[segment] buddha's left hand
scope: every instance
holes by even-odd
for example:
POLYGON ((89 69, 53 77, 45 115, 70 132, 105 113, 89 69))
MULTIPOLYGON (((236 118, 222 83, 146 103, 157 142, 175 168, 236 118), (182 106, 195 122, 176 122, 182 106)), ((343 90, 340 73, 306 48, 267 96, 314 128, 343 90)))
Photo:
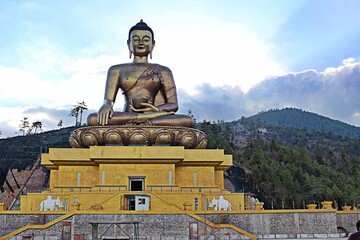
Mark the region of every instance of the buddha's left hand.
POLYGON ((147 103, 141 103, 142 106, 146 108, 137 109, 132 106, 134 105, 130 105, 129 107, 131 111, 136 112, 159 112, 160 110, 158 108, 151 104, 147 103))

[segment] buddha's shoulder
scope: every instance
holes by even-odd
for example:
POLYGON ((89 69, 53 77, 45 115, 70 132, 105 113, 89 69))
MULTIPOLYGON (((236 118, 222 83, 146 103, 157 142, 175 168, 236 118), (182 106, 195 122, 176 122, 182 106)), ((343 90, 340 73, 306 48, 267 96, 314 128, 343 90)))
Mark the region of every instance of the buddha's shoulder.
POLYGON ((124 64, 119 64, 111 66, 109 69, 109 71, 116 70, 124 69, 125 68, 129 68, 133 67, 133 64, 129 63, 122 63, 124 64))
POLYGON ((158 69, 162 72, 171 72, 171 71, 168 67, 158 64, 152 64, 154 67, 158 69))
MULTIPOLYGON (((114 65, 109 68, 109 71, 118 71, 137 68, 139 66, 137 66, 132 63, 123 63, 125 64, 120 64, 114 65)), ((171 72, 171 71, 168 67, 158 64, 153 63, 149 63, 147 66, 153 69, 155 69, 161 72, 171 72)))

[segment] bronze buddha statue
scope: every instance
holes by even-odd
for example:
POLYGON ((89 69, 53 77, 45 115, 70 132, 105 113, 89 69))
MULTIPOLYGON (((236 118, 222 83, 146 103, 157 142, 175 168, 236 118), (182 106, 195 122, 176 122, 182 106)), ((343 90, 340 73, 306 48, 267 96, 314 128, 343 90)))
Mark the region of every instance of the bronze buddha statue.
POLYGON ((77 148, 84 148, 94 146, 118 145, 122 146, 141 145, 155 146, 159 145, 182 146, 186 148, 205 148, 207 144, 206 134, 201 131, 194 128, 194 121, 190 116, 175 114, 178 109, 178 103, 176 89, 172 73, 169 68, 156 64, 148 63, 148 57, 152 58, 152 52, 155 44, 153 30, 142 20, 130 29, 127 43, 130 53, 130 59, 134 54, 134 59, 132 63, 121 64, 110 67, 108 71, 105 92, 104 102, 97 114, 96 112, 89 115, 87 120, 88 126, 75 129, 71 134, 69 140, 71 146, 77 148), (113 105, 120 88, 125 98, 125 106, 123 112, 118 112, 113 110, 113 105))
POLYGON ((148 62, 148 56, 152 57, 152 53, 155 43, 153 30, 145 23, 142 20, 130 29, 127 43, 130 53, 130 59, 133 54, 134 58, 132 63, 121 64, 112 66, 108 71, 105 92, 104 102, 97 114, 95 113, 90 114, 87 120, 88 126, 111 125, 124 125, 134 123, 140 124, 146 122, 156 126, 176 126, 194 128, 194 121, 190 116, 174 114, 178 109, 178 104, 176 88, 171 70, 164 66, 153 64, 148 62), (125 99, 125 103, 124 112, 114 112, 113 107, 119 89, 121 89, 125 99))

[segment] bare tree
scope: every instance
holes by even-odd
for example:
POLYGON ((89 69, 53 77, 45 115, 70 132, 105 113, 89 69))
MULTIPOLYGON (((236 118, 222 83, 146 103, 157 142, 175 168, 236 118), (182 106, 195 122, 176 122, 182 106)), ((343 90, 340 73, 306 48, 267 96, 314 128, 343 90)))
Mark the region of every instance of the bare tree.
POLYGON ((61 128, 63 124, 63 120, 61 118, 59 122, 57 125, 57 126, 61 128))
POLYGON ((76 126, 81 126, 82 122, 82 116, 83 110, 88 110, 86 103, 83 101, 84 102, 79 102, 71 109, 71 113, 68 115, 75 117, 76 119, 75 127, 76 126), (78 117, 80 116, 80 121, 78 121, 78 117))
POLYGON ((82 123, 82 116, 83 110, 88 110, 86 103, 84 101, 79 103, 78 104, 77 106, 80 110, 80 123, 79 125, 83 124, 82 123))
POLYGON ((68 115, 76 118, 75 126, 79 125, 78 124, 78 117, 79 113, 77 108, 75 106, 73 109, 72 107, 70 114, 68 115))
POLYGON ((42 129, 42 122, 38 121, 32 123, 32 126, 30 130, 31 133, 34 128, 34 134, 36 134, 38 129, 41 131, 42 129))
POLYGON ((18 130, 23 133, 23 137, 25 134, 29 134, 30 130, 29 121, 28 122, 28 117, 24 117, 24 118, 25 119, 21 120, 21 124, 19 126, 20 129, 18 130))

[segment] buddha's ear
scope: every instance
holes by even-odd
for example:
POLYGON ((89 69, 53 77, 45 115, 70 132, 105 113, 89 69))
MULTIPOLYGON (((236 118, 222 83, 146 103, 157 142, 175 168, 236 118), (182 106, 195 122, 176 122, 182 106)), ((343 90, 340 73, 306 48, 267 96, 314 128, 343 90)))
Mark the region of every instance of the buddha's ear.
POLYGON ((152 52, 155 46, 155 39, 152 43, 152 48, 150 50, 150 59, 152 59, 152 52))
POLYGON ((128 38, 127 43, 129 51, 129 57, 131 60, 132 54, 132 52, 130 48, 130 41, 128 38))

